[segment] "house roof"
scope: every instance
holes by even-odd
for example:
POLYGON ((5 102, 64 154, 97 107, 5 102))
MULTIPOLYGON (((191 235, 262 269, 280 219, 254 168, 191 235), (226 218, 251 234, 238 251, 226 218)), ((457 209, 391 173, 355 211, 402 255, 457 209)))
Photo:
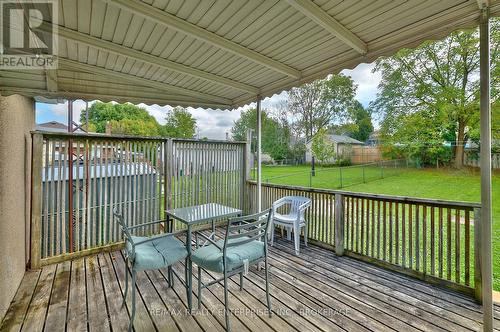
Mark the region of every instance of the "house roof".
POLYGON ((364 143, 362 142, 345 135, 327 135, 332 142, 347 144, 363 145, 364 143))
POLYGON ((36 129, 39 130, 44 131, 63 132, 67 132, 68 130, 67 126, 66 125, 56 121, 48 121, 50 122, 41 123, 36 125, 36 129))
MULTIPOLYGON (((327 135, 326 135, 330 140, 331 141, 336 143, 345 144, 364 145, 364 143, 348 136, 344 135, 339 135, 329 134, 327 135)), ((312 139, 309 139, 306 144, 312 142, 312 139)))
MULTIPOLYGON (((1 95, 17 93, 29 96, 157 104, 200 106, 211 108, 233 108, 305 83, 362 63, 370 62, 383 55, 391 55, 401 48, 417 46, 425 40, 442 38, 454 30, 478 25, 479 13, 478 0, 410 0, 342 1, 338 0, 207 1, 94 0, 90 2, 72 1, 59 1, 58 20, 47 21, 37 29, 48 32, 52 22, 58 27, 58 48, 59 64, 56 70, 1 70, 1 95)), ((500 16, 500 0, 489 0, 491 16, 500 16)))

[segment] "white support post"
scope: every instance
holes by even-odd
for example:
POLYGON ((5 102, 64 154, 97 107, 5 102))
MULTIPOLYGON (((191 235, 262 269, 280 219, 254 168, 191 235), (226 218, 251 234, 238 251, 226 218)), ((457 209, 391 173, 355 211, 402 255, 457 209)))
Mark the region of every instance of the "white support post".
POLYGON ((261 99, 259 95, 257 98, 257 213, 262 211, 262 178, 261 149, 262 116, 261 105, 261 99))
POLYGON ((480 144, 481 196, 481 211, 482 263, 483 317, 483 330, 487 332, 493 331, 493 310, 492 287, 492 209, 491 176, 491 118, 490 95, 490 47, 489 8, 484 4, 481 9, 480 22, 480 144))

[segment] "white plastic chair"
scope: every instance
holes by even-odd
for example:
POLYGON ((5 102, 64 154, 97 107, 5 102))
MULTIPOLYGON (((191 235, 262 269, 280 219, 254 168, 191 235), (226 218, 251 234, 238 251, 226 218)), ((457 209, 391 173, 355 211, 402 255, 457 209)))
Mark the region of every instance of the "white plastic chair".
POLYGON ((283 227, 287 230, 287 236, 288 240, 291 240, 291 233, 293 230, 294 236, 295 255, 299 255, 300 249, 300 231, 303 226, 304 228, 304 242, 306 247, 307 245, 308 230, 307 223, 304 216, 305 211, 311 204, 311 199, 300 196, 286 196, 274 202, 272 208, 272 216, 271 239, 270 244, 273 246, 275 226, 279 225, 283 227), (281 208, 287 212, 282 214, 277 212, 281 208))

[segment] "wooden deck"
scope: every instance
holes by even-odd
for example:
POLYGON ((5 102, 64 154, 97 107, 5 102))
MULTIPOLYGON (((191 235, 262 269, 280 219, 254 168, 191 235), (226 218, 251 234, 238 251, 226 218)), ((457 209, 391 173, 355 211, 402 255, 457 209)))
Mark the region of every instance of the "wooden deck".
MULTIPOLYGON (((265 313, 264 272, 253 269, 245 279, 245 291, 239 291, 237 275, 230 283, 230 307, 234 312, 231 322, 235 331, 395 331, 481 331, 481 307, 467 297, 431 286, 419 281, 345 257, 337 257, 330 251, 312 246, 303 250, 300 257, 294 257, 291 243, 279 239, 270 251, 271 292, 274 316, 270 319, 265 313)), ((38 271, 28 271, 2 324, 1 331, 125 331, 129 322, 130 295, 127 307, 122 307, 121 302, 124 280, 124 264, 121 252, 112 252, 48 266, 38 271)), ((178 279, 172 289, 168 288, 164 270, 138 274, 138 288, 139 292, 135 327, 135 331, 223 331, 223 288, 217 285, 203 291, 203 310, 187 316, 185 291, 178 279)), ((175 270, 183 277, 183 265, 176 265, 175 270)), ((500 318, 500 307, 496 304, 495 315, 500 318)), ((500 332, 500 322, 497 318, 495 327, 500 332)), ((196 296, 192 297, 196 306, 196 296)))

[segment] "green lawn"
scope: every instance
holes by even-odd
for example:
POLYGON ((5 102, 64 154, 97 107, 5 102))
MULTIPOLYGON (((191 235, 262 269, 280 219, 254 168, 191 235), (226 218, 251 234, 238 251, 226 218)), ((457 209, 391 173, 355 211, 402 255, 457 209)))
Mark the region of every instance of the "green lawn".
MULTIPOLYGON (((363 183, 363 175, 361 167, 352 167, 342 170, 342 182, 343 190, 414 197, 443 199, 459 201, 480 202, 480 179, 478 170, 472 170, 468 169, 459 171, 447 169, 386 169, 382 171, 377 167, 365 168, 365 183, 363 183), (383 171, 384 179, 381 178, 383 171)), ((264 166, 262 178, 264 182, 302 186, 309 186, 311 182, 312 187, 336 189, 340 187, 340 172, 339 168, 323 169, 318 169, 316 177, 310 177, 308 170, 310 170, 310 166, 264 166)), ((495 172, 493 176, 493 248, 494 290, 500 290, 500 172, 495 172)))

